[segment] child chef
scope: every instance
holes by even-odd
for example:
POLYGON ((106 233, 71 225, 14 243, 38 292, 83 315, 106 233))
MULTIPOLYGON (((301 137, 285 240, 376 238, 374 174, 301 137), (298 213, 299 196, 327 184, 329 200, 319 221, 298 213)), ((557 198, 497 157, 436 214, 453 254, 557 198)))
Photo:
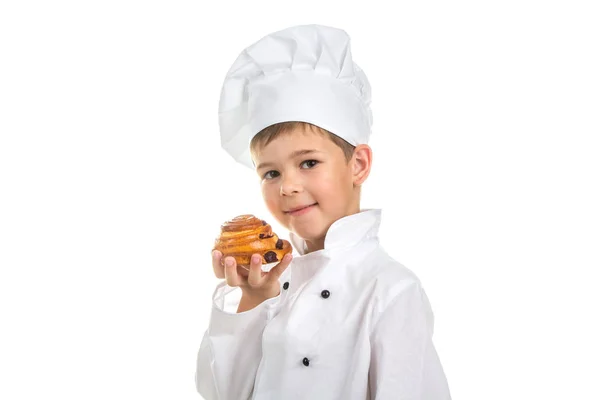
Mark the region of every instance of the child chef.
POLYGON ((242 52, 229 70, 222 89, 218 112, 223 148, 240 163, 256 171, 266 207, 279 224, 289 230, 290 240, 297 254, 292 258, 290 253, 267 273, 261 272, 262 258, 255 254, 247 272, 237 266, 233 257, 225 257, 218 251, 213 251, 213 266, 217 277, 225 280, 216 287, 210 322, 199 349, 195 379, 197 391, 207 400, 278 399, 377 399, 450 400, 447 380, 433 343, 433 313, 418 276, 388 255, 379 243, 378 232, 382 213, 380 209, 361 209, 360 191, 371 170, 372 150, 367 144, 372 124, 370 85, 364 72, 353 62, 349 36, 343 30, 321 25, 302 25, 275 32, 257 41, 242 52))

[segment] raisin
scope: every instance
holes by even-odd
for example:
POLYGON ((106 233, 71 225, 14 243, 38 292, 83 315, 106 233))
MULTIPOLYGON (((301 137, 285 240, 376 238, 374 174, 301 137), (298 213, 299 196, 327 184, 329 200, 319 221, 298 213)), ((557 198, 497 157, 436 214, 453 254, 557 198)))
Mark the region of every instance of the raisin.
POLYGON ((276 249, 281 249, 279 250, 283 249, 283 241, 280 239, 278 239, 276 243, 276 249))
POLYGON ((262 233, 260 234, 259 235, 259 239, 264 239, 265 237, 266 236, 262 233))
POLYGON ((272 251, 269 251, 264 254, 264 258, 267 263, 275 262, 278 261, 276 253, 272 251))
POLYGON ((261 220, 263 226, 266 226, 267 224, 268 223, 264 220, 261 220))

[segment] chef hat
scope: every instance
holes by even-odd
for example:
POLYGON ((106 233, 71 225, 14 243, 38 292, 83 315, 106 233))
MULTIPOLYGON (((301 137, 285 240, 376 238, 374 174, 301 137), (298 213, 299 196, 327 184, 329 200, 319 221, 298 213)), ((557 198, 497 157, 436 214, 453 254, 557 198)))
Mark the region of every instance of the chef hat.
POLYGON ((366 75, 352 60, 350 38, 346 32, 340 29, 319 25, 302 25, 292 27, 267 35, 241 52, 227 74, 222 88, 219 106, 219 121, 222 147, 237 161, 253 169, 254 165, 250 155, 250 142, 255 135, 265 128, 276 123, 291 121, 299 121, 311 123, 340 137, 352 145, 367 143, 371 133, 372 115, 370 107, 371 99, 371 89, 366 75))

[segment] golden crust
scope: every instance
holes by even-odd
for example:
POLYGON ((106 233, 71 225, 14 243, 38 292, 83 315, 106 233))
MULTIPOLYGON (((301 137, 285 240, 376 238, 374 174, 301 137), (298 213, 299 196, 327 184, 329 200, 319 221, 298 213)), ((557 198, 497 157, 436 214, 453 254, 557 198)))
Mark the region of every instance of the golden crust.
POLYGON ((260 254, 262 257, 262 264, 265 264, 282 261, 284 255, 292 252, 292 247, 289 241, 277 238, 279 237, 272 232, 271 226, 263 220, 261 220, 250 214, 245 214, 236 217, 224 223, 221 227, 221 234, 215 241, 215 245, 213 250, 219 250, 223 255, 221 262, 228 256, 232 256, 236 259, 237 265, 248 268, 250 264, 250 259, 253 254, 260 254))

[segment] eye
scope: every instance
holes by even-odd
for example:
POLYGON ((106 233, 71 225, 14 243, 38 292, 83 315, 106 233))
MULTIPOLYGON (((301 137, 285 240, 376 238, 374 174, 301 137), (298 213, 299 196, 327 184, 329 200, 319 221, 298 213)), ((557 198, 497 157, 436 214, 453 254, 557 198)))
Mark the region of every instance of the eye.
POLYGON ((320 162, 316 160, 306 160, 300 164, 301 166, 306 165, 308 169, 312 168, 318 164, 320 162))
POLYGON ((266 180, 272 179, 278 176, 280 174, 276 171, 273 170, 266 172, 263 177, 263 179, 268 179, 266 180))

